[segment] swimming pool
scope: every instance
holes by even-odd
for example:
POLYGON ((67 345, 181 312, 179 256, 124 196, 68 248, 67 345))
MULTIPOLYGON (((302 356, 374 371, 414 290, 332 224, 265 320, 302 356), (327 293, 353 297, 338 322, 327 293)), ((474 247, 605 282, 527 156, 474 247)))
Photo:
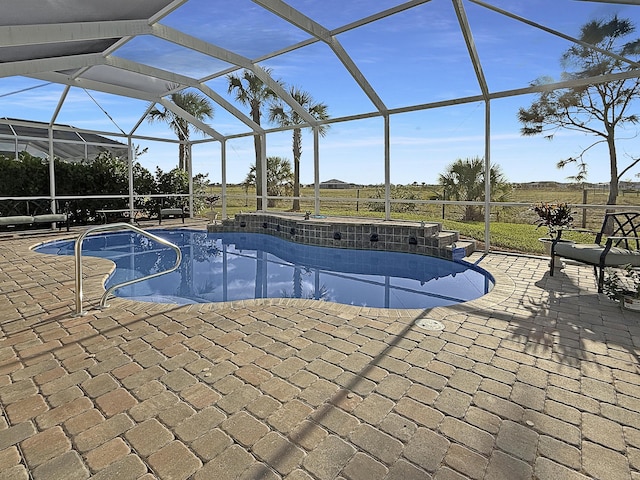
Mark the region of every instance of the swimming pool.
MULTIPOLYGON (((265 298, 295 298, 323 300, 343 304, 381 308, 426 308, 449 305, 475 299, 489 292, 495 283, 486 271, 466 262, 454 262, 432 257, 404 253, 319 247, 290 242, 266 234, 250 233, 212 233, 188 230, 152 230, 154 234, 179 246, 183 255, 181 266, 171 273, 115 290, 116 297, 161 303, 191 304, 265 298)), ((83 255, 112 259, 117 267, 106 283, 106 287, 167 269, 174 264, 176 256, 174 251, 134 232, 92 234, 84 240, 83 255)), ((39 253, 74 255, 74 240, 60 240, 46 243, 36 248, 39 253)))

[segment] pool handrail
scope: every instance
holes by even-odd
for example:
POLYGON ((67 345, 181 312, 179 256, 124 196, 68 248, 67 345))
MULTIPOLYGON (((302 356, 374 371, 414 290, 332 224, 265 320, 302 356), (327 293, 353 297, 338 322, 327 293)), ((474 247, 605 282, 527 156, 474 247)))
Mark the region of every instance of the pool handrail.
POLYGON ((172 243, 164 239, 131 224, 121 222, 117 223, 94 226, 88 229, 76 238, 74 249, 75 257, 75 294, 76 310, 74 316, 83 316, 88 313, 82 309, 83 290, 82 269, 82 244, 85 238, 91 233, 98 231, 107 231, 128 229, 147 237, 161 244, 172 248, 176 253, 176 262, 172 267, 166 270, 116 284, 107 289, 100 299, 100 309, 107 306, 106 301, 108 297, 114 290, 145 280, 157 277, 175 271, 179 266, 182 260, 182 253, 179 247, 172 243))

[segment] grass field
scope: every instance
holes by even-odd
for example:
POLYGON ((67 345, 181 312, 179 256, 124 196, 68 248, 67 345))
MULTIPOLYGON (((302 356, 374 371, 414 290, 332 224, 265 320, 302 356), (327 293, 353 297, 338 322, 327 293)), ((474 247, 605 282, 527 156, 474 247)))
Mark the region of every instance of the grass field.
MULTIPOLYGON (((492 249, 538 254, 543 254, 544 248, 538 238, 546 236, 546 228, 536 228, 537 216, 530 207, 537 202, 565 202, 575 207, 574 226, 584 226, 591 229, 599 229, 604 213, 602 208, 579 208, 586 194, 587 205, 606 205, 608 190, 601 188, 590 188, 584 194, 583 189, 568 185, 544 186, 539 187, 531 185, 514 188, 509 199, 509 203, 520 203, 524 205, 493 207, 491 211, 490 242, 492 249)), ((384 218, 384 211, 374 211, 376 205, 383 209, 383 204, 366 200, 376 197, 377 187, 363 187, 346 189, 320 189, 320 213, 329 216, 384 218)), ((459 231, 462 236, 472 238, 482 242, 484 238, 484 222, 474 222, 462 221, 464 207, 455 205, 427 204, 415 204, 407 211, 392 211, 391 218, 400 220, 429 221, 441 222, 445 229, 459 231)), ((247 194, 242 186, 227 186, 227 215, 231 216, 242 211, 256 211, 255 191, 247 194)), ((438 186, 408 186, 415 199, 432 200, 438 192, 438 186)), ((640 191, 627 191, 618 196, 618 205, 640 206, 640 191)), ((313 188, 301 188, 301 212, 314 211, 313 188)), ((279 211, 291 211, 292 200, 277 200, 268 210, 279 211)), ((572 239, 579 241, 594 241, 592 236, 573 234, 572 239)), ((221 187, 212 185, 210 194, 221 194, 221 187)))

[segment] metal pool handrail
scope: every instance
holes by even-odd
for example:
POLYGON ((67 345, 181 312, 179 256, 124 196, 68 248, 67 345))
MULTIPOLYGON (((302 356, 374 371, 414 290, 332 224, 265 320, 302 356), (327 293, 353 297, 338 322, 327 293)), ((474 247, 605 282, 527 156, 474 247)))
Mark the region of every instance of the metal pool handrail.
POLYGON ((82 244, 85 238, 91 233, 98 231, 106 231, 128 229, 145 236, 161 244, 173 248, 177 255, 175 265, 169 269, 142 277, 127 281, 111 286, 103 295, 100 301, 100 309, 106 306, 107 297, 116 289, 172 272, 178 268, 182 259, 182 253, 176 245, 166 240, 128 223, 112 223, 114 224, 100 225, 88 229, 77 238, 74 249, 75 255, 75 282, 76 292, 75 296, 76 306, 75 316, 85 316, 87 312, 82 309, 83 288, 82 271, 82 244))

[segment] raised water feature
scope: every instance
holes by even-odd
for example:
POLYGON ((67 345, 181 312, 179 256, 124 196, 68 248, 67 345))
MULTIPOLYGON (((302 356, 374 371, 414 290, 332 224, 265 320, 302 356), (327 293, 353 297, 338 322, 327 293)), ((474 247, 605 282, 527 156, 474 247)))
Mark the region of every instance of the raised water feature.
POLYGON ((318 217, 300 214, 241 213, 233 218, 208 226, 208 232, 234 232, 263 233, 290 241, 308 245, 350 249, 376 250, 419 254, 448 259, 458 260, 472 253, 476 245, 470 241, 460 241, 458 232, 443 230, 441 223, 429 222, 388 221, 364 218, 318 217))

